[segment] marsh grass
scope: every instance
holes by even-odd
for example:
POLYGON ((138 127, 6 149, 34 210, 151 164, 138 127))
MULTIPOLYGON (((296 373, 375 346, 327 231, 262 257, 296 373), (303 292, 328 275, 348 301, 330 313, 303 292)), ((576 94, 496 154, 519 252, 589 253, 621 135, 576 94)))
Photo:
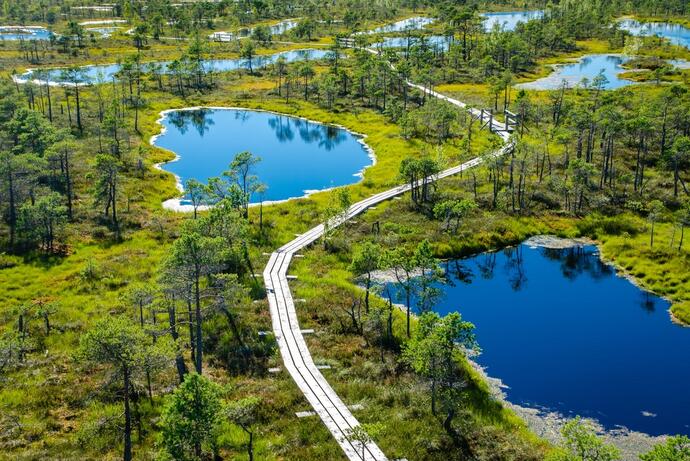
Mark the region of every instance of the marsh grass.
MULTIPOLYGON (((141 136, 132 136, 129 163, 140 157, 146 167, 142 177, 128 172, 123 195, 130 207, 122 214, 127 227, 121 242, 112 240, 110 230, 98 221, 90 203, 88 174, 96 140, 90 135, 81 140, 85 147, 79 158, 84 166, 77 177, 77 198, 80 211, 76 223, 70 227, 65 254, 54 257, 0 255, 0 325, 6 330, 16 327, 16 307, 42 295, 56 299, 61 305, 53 320, 57 332, 45 338, 39 321, 32 320, 29 327, 35 343, 28 365, 0 377, 0 426, 11 428, 0 439, 3 449, 0 459, 62 458, 118 459, 120 441, 100 432, 94 446, 82 445, 89 426, 116 411, 118 404, 102 385, 101 374, 86 372, 72 356, 81 335, 95 320, 112 313, 128 311, 119 298, 131 281, 153 281, 185 216, 161 210, 161 201, 178 195, 172 175, 151 168, 153 164, 172 159, 172 153, 148 145, 149 139, 161 130, 156 122, 162 110, 195 106, 221 106, 268 110, 341 125, 365 135, 377 158, 376 165, 366 170, 363 181, 349 187, 353 202, 398 184, 397 170, 405 156, 437 155, 441 150, 448 166, 467 159, 457 139, 438 147, 418 139, 404 140, 398 127, 370 109, 337 105, 330 112, 313 103, 293 98, 289 103, 270 93, 275 84, 267 72, 252 77, 238 72, 217 75, 218 87, 207 94, 192 93, 185 98, 157 91, 149 81, 144 90, 145 105, 140 114, 141 136)), ((690 321, 686 249, 679 254, 670 250, 671 224, 657 224, 657 248, 648 250, 643 220, 635 218, 637 233, 614 235, 595 226, 584 232, 573 218, 549 214, 521 218, 491 211, 466 221, 457 236, 441 232, 439 223, 411 208, 408 196, 402 200, 387 202, 359 217, 337 236, 339 252, 327 253, 317 243, 290 270, 300 277, 293 283, 294 297, 308 300, 297 308, 303 327, 317 330, 306 338, 315 357, 334 366, 323 372, 347 404, 362 403, 364 408, 354 414, 364 422, 383 422, 386 428, 376 440, 388 456, 445 460, 452 447, 438 420, 430 414, 426 390, 398 363, 395 351, 384 354, 342 326, 343 311, 361 294, 348 269, 351 247, 371 236, 372 223, 379 221, 383 233, 378 237, 388 246, 413 245, 425 238, 432 241, 437 257, 459 257, 518 243, 531 235, 547 233, 565 236, 589 235, 601 241, 603 255, 627 270, 643 285, 674 300, 674 315, 690 321)), ((231 376, 212 359, 206 368, 213 379, 228 386, 228 398, 257 395, 264 401, 263 425, 257 437, 257 459, 306 459, 318 461, 344 459, 340 448, 317 417, 298 419, 293 414, 309 406, 286 372, 264 376, 231 376)), ((467 402, 457 421, 478 459, 537 459, 547 448, 517 418, 490 398, 486 384, 468 366, 467 402)), ((330 194, 320 192, 310 197, 264 208, 266 235, 258 236, 258 209, 250 210, 254 245, 251 256, 256 272, 260 272, 269 252, 319 222, 330 194)), ((135 437, 135 452, 138 459, 153 459, 158 451, 155 421, 162 397, 176 384, 173 376, 165 375, 156 389, 155 407, 141 406, 146 416, 141 440, 135 437)), ((230 459, 245 459, 243 434, 228 425, 222 436, 224 454, 230 459)), ((97 54, 73 62, 107 62, 132 50, 122 41, 113 40, 97 54)), ((264 299, 243 314, 256 329, 270 329, 270 316, 264 299)), ((480 101, 487 93, 483 86, 451 85, 443 89, 480 101)), ((440 192, 467 194, 467 176, 441 181, 440 192)), ((179 43, 162 45, 152 44, 149 57, 159 59, 179 53, 179 43)), ((472 157, 489 149, 489 134, 475 132, 472 157)), ((400 344, 405 336, 403 314, 396 311, 394 330, 400 344)), ((13 56, 13 65, 21 66, 15 52, 0 46, 0 56, 13 56)), ((96 104, 92 88, 84 91, 84 104, 96 104)), ((64 56, 55 56, 45 62, 53 66, 68 62, 64 56)), ((218 52, 234 57, 232 48, 218 48, 218 52)), ((272 357, 269 366, 281 366, 280 356, 272 357)), ((303 43, 264 51, 273 52, 303 43)), ((658 173, 649 171, 652 181, 658 173)))

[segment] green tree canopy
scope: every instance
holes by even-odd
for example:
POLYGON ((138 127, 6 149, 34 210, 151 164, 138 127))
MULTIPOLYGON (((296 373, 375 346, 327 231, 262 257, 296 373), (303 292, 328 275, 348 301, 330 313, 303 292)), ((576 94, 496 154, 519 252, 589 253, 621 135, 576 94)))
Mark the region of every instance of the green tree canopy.
POLYGON ((162 413, 161 420, 163 444, 169 455, 176 460, 184 461, 201 459, 206 452, 216 454, 216 440, 221 421, 222 400, 221 402, 222 388, 207 378, 197 373, 188 373, 183 382, 168 399, 162 413))

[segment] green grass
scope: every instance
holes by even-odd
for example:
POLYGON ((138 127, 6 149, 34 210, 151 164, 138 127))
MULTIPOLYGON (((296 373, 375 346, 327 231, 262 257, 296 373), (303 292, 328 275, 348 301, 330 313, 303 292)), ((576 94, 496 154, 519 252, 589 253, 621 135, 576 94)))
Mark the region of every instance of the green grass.
MULTIPOLYGON (((161 110, 194 106, 225 106, 269 110, 339 125, 366 135, 366 143, 375 150, 377 164, 366 170, 363 182, 348 187, 355 201, 398 184, 397 169, 403 157, 444 152, 448 166, 465 160, 457 139, 440 146, 401 137, 399 128, 372 110, 337 105, 332 111, 295 98, 288 103, 268 93, 274 84, 271 78, 234 73, 218 75, 219 88, 205 94, 192 94, 185 98, 156 91, 151 83, 143 94, 147 104, 140 114, 141 139, 132 138, 133 151, 140 151, 148 168, 143 178, 128 176, 124 195, 130 198, 131 210, 122 212, 127 226, 123 242, 110 242, 110 230, 94 223, 95 213, 89 206, 87 167, 78 173, 78 202, 81 212, 70 230, 68 255, 58 258, 0 256, 0 303, 0 323, 6 330, 14 327, 17 318, 12 309, 39 296, 55 297, 62 306, 53 323, 64 332, 42 338, 40 321, 32 321, 30 327, 38 342, 29 365, 1 378, 0 409, 3 418, 17 418, 20 429, 0 440, 3 450, 0 458, 17 459, 92 457, 100 459, 118 459, 118 441, 104 436, 102 450, 78 445, 87 425, 112 409, 112 389, 101 387, 101 375, 81 369, 72 356, 80 335, 96 318, 125 309, 118 300, 129 282, 153 280, 184 216, 162 211, 159 203, 177 194, 172 175, 149 168, 154 163, 173 158, 171 153, 147 145, 149 138, 161 129, 155 122, 161 110), (88 265, 98 274, 91 282, 82 275, 88 265)), ((534 234, 580 235, 576 219, 545 213, 539 216, 517 217, 497 212, 485 212, 479 217, 466 221, 457 236, 439 231, 438 223, 410 209, 408 198, 384 203, 360 217, 340 235, 343 251, 332 255, 315 246, 290 270, 300 277, 294 284, 295 297, 309 300, 298 307, 301 324, 318 332, 306 338, 315 357, 335 366, 323 373, 347 403, 364 403, 364 409, 354 413, 364 422, 382 421, 387 427, 377 440, 388 456, 415 459, 446 459, 450 447, 437 419, 429 414, 427 393, 410 374, 397 367, 395 354, 387 353, 382 361, 377 350, 341 328, 341 312, 359 292, 348 270, 349 249, 357 242, 370 237, 371 224, 379 220, 387 245, 411 245, 425 238, 431 239, 438 257, 458 257, 517 243, 534 234)), ((212 362, 207 369, 215 380, 230 386, 229 398, 258 394, 265 402, 265 423, 257 437, 257 459, 288 459, 323 460, 344 459, 341 450, 318 418, 295 419, 294 413, 309 407, 286 372, 266 377, 234 377, 212 362)), ((669 224, 658 224, 656 249, 649 251, 644 223, 638 219, 639 233, 616 235, 595 229, 604 256, 626 270, 644 286, 674 300, 673 313, 679 319, 690 321, 686 249, 679 253, 670 248, 672 230, 669 224)), ((514 415, 491 400, 483 381, 468 369, 471 384, 466 407, 457 419, 479 459, 536 459, 548 449, 514 415)), ((273 250, 319 222, 329 194, 320 192, 311 197, 264 208, 268 239, 251 249, 255 268, 260 269, 267 259, 261 252, 273 250)), ((242 434, 229 426, 222 437, 227 459, 245 459, 242 434)), ((155 457, 155 425, 149 424, 141 441, 136 438, 135 454, 143 460, 155 457)), ((270 320, 265 300, 245 313, 257 329, 270 329, 270 320)), ((483 86, 460 85, 439 88, 481 100, 487 92, 483 86)), ((468 190, 469 175, 441 181, 442 192, 462 193, 468 190)), ((474 155, 487 149, 491 140, 486 133, 475 133, 474 155)), ((165 375, 156 391, 156 403, 175 382, 174 376, 165 375)), ((127 48, 118 43, 97 58, 107 63, 127 48)), ((398 339, 404 336, 403 315, 398 313, 394 324, 398 339)), ((174 49, 152 48, 152 56, 163 57, 174 49)), ((84 91, 84 102, 94 104, 93 90, 84 91)), ((659 88, 636 89, 639 98, 659 88)), ((258 210, 252 209, 249 217, 255 230, 258 210)), ((270 366, 280 366, 280 358, 275 356, 270 366)), ((93 137, 82 140, 85 145, 95 142, 93 137)), ((0 419, 3 426, 12 426, 7 419, 0 419)), ((555 159, 561 151, 554 147, 552 153, 555 159)), ((659 173, 649 170, 650 181, 659 173)), ((60 64, 61 55, 49 62, 60 64)), ((157 409, 147 410, 154 419, 157 409)), ((603 45, 591 43, 589 50, 603 45)), ((92 155, 89 149, 80 158, 92 155)))
POLYGON ((638 218, 629 218, 639 228, 640 232, 632 235, 623 231, 619 236, 599 232, 596 236, 602 251, 602 256, 630 277, 643 288, 666 298, 672 302, 671 312, 677 321, 690 325, 690 275, 687 269, 690 263, 689 246, 686 240, 679 252, 680 232, 677 227, 667 223, 656 223, 655 228, 654 247, 650 243, 651 226, 638 218))
MULTIPOLYGON (((386 428, 376 441, 388 457, 395 458, 447 460, 448 450, 455 450, 441 426, 442 416, 431 415, 428 389, 418 383, 411 374, 398 366, 396 355, 388 351, 382 356, 377 349, 368 345, 362 337, 344 329, 348 322, 345 311, 363 292, 352 283, 353 278, 347 269, 349 258, 347 251, 332 253, 324 251, 320 244, 305 252, 305 258, 296 261, 290 271, 299 278, 291 284, 295 298, 304 298, 306 302, 297 305, 301 325, 305 328, 315 328, 315 334, 305 337, 316 363, 329 363, 334 367, 324 372, 329 382, 347 404, 361 403, 365 407, 354 414, 362 422, 379 422, 386 428)), ((539 459, 547 449, 546 445, 531 434, 522 421, 491 398, 485 383, 467 363, 465 367, 469 384, 465 402, 456 421, 459 432, 467 439, 477 459, 539 459)), ((364 237, 366 223, 348 226, 337 239, 340 248, 348 248, 364 237)), ((394 335, 401 344, 405 339, 405 316, 401 310, 394 312, 394 335)), ((367 222, 378 218, 368 214, 357 218, 367 222)), ((381 298, 372 297, 373 305, 385 303, 381 298)), ((381 235, 379 241, 386 241, 389 235, 381 235)), ((409 214, 403 214, 399 217, 412 218, 409 214)))
MULTIPOLYGON (((398 127, 386 121, 383 116, 367 109, 326 111, 315 104, 297 100, 287 103, 266 93, 274 84, 269 78, 234 73, 220 76, 218 89, 206 94, 193 94, 184 98, 148 89, 143 93, 148 105, 140 114, 141 139, 132 138, 132 151, 142 156, 148 168, 141 179, 128 171, 123 197, 129 198, 130 211, 121 203, 121 216, 126 228, 122 242, 111 242, 111 232, 104 226, 97 224, 96 210, 91 209, 87 175, 94 144, 93 137, 82 140, 85 148, 78 158, 85 164, 77 173, 77 222, 69 228, 67 255, 60 257, 24 259, 3 255, 0 282, 0 299, 5 307, 0 314, 0 323, 4 329, 12 329, 17 320, 15 308, 40 296, 53 298, 60 303, 60 312, 51 319, 57 330, 47 338, 42 334, 40 321, 32 320, 29 328, 36 345, 26 366, 5 375, 0 393, 0 413, 17 422, 18 432, 9 439, 0 440, 5 452, 0 458, 25 459, 88 456, 117 460, 120 442, 111 435, 101 435, 105 449, 79 445, 80 440, 101 439, 83 434, 91 421, 97 421, 109 410, 99 402, 112 401, 112 388, 101 388, 102 374, 84 371, 72 356, 81 335, 99 317, 126 310, 119 299, 130 282, 154 280, 183 216, 161 210, 162 200, 177 195, 173 175, 149 168, 155 163, 172 158, 172 153, 148 146, 148 139, 161 130, 156 120, 161 110, 201 105, 255 108, 296 115, 327 123, 337 123, 368 136, 366 142, 376 151, 377 165, 366 170, 364 181, 350 187, 353 199, 357 200, 397 184, 398 164, 405 156, 436 152, 438 148, 419 140, 403 140, 398 127), (88 266, 97 275, 90 281, 82 274, 88 266)), ((233 377, 210 363, 207 368, 217 381, 231 385, 231 398, 249 394, 262 396, 266 403, 266 424, 258 436, 257 457, 261 459, 299 459, 322 460, 343 459, 340 448, 317 418, 298 420, 291 415, 309 406, 286 373, 265 378, 233 377)), ((261 253, 277 247, 318 222, 329 194, 321 193, 311 197, 265 208, 265 219, 269 229, 267 242, 251 249, 255 267, 260 270, 265 260, 261 253)), ((135 453, 147 460, 155 453, 155 428, 145 423, 146 433, 140 441, 135 435, 135 453)), ((259 303, 247 314, 257 329, 270 329, 267 304, 259 303)), ((225 450, 232 459, 243 459, 244 449, 233 430, 228 432, 225 450)), ((450 163, 457 163, 460 159, 457 140, 444 145, 450 163)), ((175 381, 174 376, 164 376, 156 390, 158 404, 162 395, 175 381)), ((96 97, 92 88, 82 92, 84 106, 94 107, 96 97)), ((488 145, 487 135, 476 133, 477 146, 488 145)), ((250 218, 256 227, 257 210, 252 210, 250 218)), ((274 357, 272 366, 279 366, 280 358, 274 357)), ((55 105, 63 97, 57 91, 55 105)), ((159 405, 150 413, 154 418, 159 405)))

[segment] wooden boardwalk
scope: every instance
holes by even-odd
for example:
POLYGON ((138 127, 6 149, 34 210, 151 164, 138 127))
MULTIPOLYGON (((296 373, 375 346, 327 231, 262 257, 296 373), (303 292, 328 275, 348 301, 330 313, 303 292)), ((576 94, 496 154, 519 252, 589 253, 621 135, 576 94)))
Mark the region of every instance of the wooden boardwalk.
MULTIPOLYGON (((349 430, 360 424, 328 383, 313 361, 302 333, 288 281, 288 268, 296 253, 313 243, 323 235, 325 227, 322 223, 296 238, 272 253, 263 274, 271 314, 273 331, 277 341, 285 367, 308 401, 340 445, 348 459, 354 461, 387 460, 386 456, 374 442, 364 445, 347 439, 349 430)), ((330 228, 337 227, 373 206, 409 191, 411 185, 405 184, 372 196, 351 206, 344 215, 334 219, 329 224, 330 228)), ((512 147, 505 125, 491 118, 483 119, 484 113, 474 109, 469 110, 483 122, 492 124, 491 128, 507 143, 492 155, 500 156, 508 152, 512 147)), ((482 158, 477 158, 448 169, 428 179, 434 181, 451 176, 478 165, 482 162, 482 158)), ((466 108, 464 103, 408 81, 409 86, 461 108, 466 108)))

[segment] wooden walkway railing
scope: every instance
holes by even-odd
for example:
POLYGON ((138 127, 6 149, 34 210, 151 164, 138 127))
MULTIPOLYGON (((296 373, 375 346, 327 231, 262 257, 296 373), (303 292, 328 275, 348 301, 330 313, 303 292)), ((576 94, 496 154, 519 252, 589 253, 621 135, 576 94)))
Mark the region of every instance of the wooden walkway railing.
MULTIPOLYGON (((325 227, 323 222, 272 253, 263 274, 271 314, 273 331, 277 341, 285 367, 308 401, 342 448, 349 460, 356 461, 382 461, 388 459, 374 442, 363 445, 349 439, 349 431, 360 424, 342 401, 317 368, 313 361, 300 328, 293 298, 289 286, 287 273, 294 254, 313 243, 324 234, 325 227)), ((410 185, 406 184, 374 195, 353 205, 341 216, 328 223, 330 228, 336 227, 365 211, 370 207, 410 191, 410 185)), ((507 143, 491 155, 500 156, 512 149, 513 145, 509 140, 509 132, 505 130, 505 125, 490 118, 486 123, 507 143)), ((428 179, 434 181, 456 174, 480 164, 483 158, 479 157, 457 166, 448 169, 428 179)), ((461 108, 467 107, 464 103, 408 81, 409 86, 461 108)), ((481 113, 475 109, 470 110, 474 116, 481 113)))

